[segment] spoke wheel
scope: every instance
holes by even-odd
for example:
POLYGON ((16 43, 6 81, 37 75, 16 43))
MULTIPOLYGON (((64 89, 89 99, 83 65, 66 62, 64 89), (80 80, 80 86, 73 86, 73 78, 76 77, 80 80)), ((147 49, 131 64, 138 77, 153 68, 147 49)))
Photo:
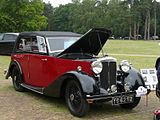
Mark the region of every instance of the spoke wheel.
POLYGON ((139 104, 141 97, 134 97, 134 102, 132 103, 120 104, 120 107, 127 109, 133 109, 134 108, 139 104))
POLYGON ((70 111, 72 115, 79 117, 81 117, 85 115, 88 111, 89 109, 89 105, 85 99, 85 98, 80 87, 79 83, 74 80, 70 81, 69 81, 66 87, 65 96, 66 102, 68 106, 69 110, 70 111))
POLYGON ((12 79, 13 85, 15 90, 20 92, 24 91, 24 89, 20 84, 22 83, 22 79, 21 75, 19 71, 19 68, 18 70, 15 66, 15 68, 13 68, 12 75, 12 79))

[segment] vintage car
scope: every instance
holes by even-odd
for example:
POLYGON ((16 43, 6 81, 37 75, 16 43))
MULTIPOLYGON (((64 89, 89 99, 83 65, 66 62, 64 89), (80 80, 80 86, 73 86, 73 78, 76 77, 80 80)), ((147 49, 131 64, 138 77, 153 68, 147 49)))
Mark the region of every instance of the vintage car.
POLYGON ((102 48, 111 34, 111 31, 103 28, 96 28, 89 30, 86 34, 82 35, 70 32, 28 32, 20 33, 16 42, 12 56, 8 72, 5 78, 12 77, 13 85, 16 91, 24 91, 26 88, 35 92, 49 96, 58 97, 64 97, 67 105, 72 115, 79 117, 81 117, 85 115, 89 109, 90 104, 98 102, 105 102, 112 101, 112 105, 120 105, 122 108, 131 109, 137 106, 140 100, 141 96, 146 95, 148 91, 145 86, 144 80, 139 72, 134 68, 124 59, 118 66, 116 59, 112 57, 105 55, 97 57, 100 51, 104 54, 103 50, 102 48))
POLYGON ((15 42, 19 34, 20 33, 5 33, 1 35, 0 44, 0 54, 7 55, 11 55, 12 52, 15 44, 15 42))

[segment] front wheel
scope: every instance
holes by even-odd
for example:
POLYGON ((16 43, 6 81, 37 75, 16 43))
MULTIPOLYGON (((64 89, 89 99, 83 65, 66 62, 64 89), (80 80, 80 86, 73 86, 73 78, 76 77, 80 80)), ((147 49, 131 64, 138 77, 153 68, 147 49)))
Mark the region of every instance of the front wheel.
POLYGON ((89 109, 89 105, 86 100, 83 93, 81 88, 78 82, 74 80, 72 80, 68 82, 66 88, 65 94, 65 98, 68 108, 72 115, 79 117, 81 117, 85 115, 87 114, 85 113, 87 113, 89 109))
POLYGON ((134 108, 139 104, 141 97, 134 97, 134 102, 132 103, 120 104, 120 107, 127 109, 133 109, 134 108))
POLYGON ((13 84, 15 90, 21 92, 25 91, 24 90, 24 88, 20 85, 22 82, 22 77, 18 68, 14 67, 12 73, 12 77, 11 75, 13 84))

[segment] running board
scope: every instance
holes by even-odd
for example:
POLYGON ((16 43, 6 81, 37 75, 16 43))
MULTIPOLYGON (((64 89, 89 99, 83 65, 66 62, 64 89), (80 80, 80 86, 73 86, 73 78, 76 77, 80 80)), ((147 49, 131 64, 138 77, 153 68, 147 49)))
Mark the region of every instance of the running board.
POLYGON ((44 94, 43 90, 45 89, 41 87, 33 87, 33 86, 22 83, 21 82, 21 86, 32 91, 36 92, 40 94, 44 94))

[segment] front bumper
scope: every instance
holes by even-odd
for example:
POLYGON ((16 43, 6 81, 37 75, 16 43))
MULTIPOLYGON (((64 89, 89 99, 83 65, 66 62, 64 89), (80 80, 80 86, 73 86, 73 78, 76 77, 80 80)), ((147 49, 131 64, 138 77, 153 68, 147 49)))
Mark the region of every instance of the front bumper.
POLYGON ((150 93, 150 90, 145 88, 142 86, 140 86, 137 90, 133 91, 125 92, 120 92, 107 94, 106 92, 106 94, 102 93, 104 94, 94 95, 86 95, 86 99, 88 103, 93 103, 93 101, 103 100, 112 99, 114 97, 123 96, 127 96, 132 95, 138 97, 140 97, 146 95, 150 93))

